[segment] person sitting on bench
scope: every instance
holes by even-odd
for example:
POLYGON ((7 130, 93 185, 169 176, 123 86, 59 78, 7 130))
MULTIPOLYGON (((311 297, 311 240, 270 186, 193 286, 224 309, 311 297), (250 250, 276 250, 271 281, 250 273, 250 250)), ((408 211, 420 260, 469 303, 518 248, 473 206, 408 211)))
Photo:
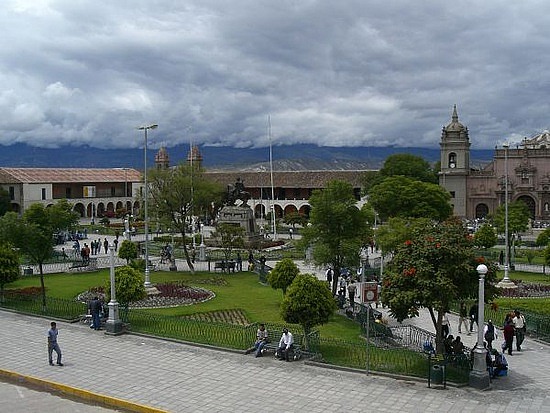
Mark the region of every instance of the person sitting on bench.
POLYGON ((275 352, 276 357, 282 360, 290 361, 289 358, 289 354, 292 348, 293 344, 293 336, 286 327, 284 328, 276 353, 275 352))
POLYGON ((245 354, 248 354, 255 350, 255 357, 261 357, 262 355, 262 350, 267 342, 268 338, 268 333, 266 329, 264 324, 260 324, 257 333, 256 341, 253 347, 250 348, 245 351, 245 354))

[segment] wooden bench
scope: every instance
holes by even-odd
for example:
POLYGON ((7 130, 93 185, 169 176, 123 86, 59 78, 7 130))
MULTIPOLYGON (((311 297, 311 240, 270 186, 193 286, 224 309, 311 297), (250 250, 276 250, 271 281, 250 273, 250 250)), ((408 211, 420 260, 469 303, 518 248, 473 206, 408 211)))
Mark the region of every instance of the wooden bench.
MULTIPOLYGON (((277 330, 268 329, 268 337, 267 342, 263 348, 263 352, 271 351, 275 354, 278 348, 280 339, 282 335, 282 331, 275 329, 277 330)), ((303 334, 293 334, 293 338, 294 342, 290 349, 289 360, 299 360, 302 356, 302 350, 303 334)))
POLYGON ((218 262, 215 262, 214 269, 214 271, 219 270, 222 272, 235 272, 236 263, 232 261, 228 262, 222 261, 218 262))

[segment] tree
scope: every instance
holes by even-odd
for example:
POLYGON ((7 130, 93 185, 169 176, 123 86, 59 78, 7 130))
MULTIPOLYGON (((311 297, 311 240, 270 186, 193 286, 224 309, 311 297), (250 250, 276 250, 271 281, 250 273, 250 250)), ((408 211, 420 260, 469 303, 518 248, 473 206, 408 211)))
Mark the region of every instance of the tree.
POLYGON ((119 248, 118 252, 118 256, 123 259, 126 259, 127 263, 128 264, 129 264, 131 260, 136 259, 138 256, 138 249, 137 244, 129 240, 123 240, 119 248))
POLYGON ((307 217, 303 214, 298 212, 290 212, 284 216, 284 220, 283 222, 288 225, 291 225, 294 229, 296 225, 304 226, 306 225, 308 221, 307 217))
POLYGON ((380 176, 385 177, 402 176, 423 182, 437 184, 438 182, 438 175, 426 160, 419 156, 407 153, 391 155, 387 158, 379 172, 380 176))
MULTIPOLYGON (((523 201, 519 200, 520 201, 509 202, 508 207, 508 265, 510 265, 511 256, 511 251, 517 234, 524 232, 527 230, 529 222, 529 210, 527 206, 523 201)), ((497 232, 501 234, 505 234, 505 219, 506 215, 505 210, 505 205, 501 205, 495 212, 493 216, 493 223, 497 229, 497 232)))
POLYGON ((282 289, 283 295, 285 295, 288 288, 292 283, 295 278, 300 272, 297 266, 294 261, 289 258, 285 258, 277 263, 268 275, 267 280, 273 289, 282 289))
POLYGON ((497 244, 498 238, 494 227, 488 224, 484 224, 474 233, 474 245, 479 248, 487 249, 492 247, 497 244))
MULTIPOLYGON (((428 309, 437 333, 436 342, 438 351, 442 353, 441 322, 444 314, 449 311, 452 303, 477 296, 478 280, 477 265, 484 259, 475 257, 472 239, 459 219, 452 219, 444 222, 415 229, 411 238, 405 241, 397 250, 385 273, 382 288, 382 302, 389 307, 392 315, 400 321, 406 318, 418 316, 418 310, 423 307, 428 309)), ((493 284, 496 278, 496 268, 492 265, 488 265, 489 271, 485 278, 485 298, 488 302, 498 293, 493 284)))
POLYGON ((6 213, 11 210, 11 201, 10 197, 9 192, 4 189, 0 186, 0 216, 2 216, 6 213))
POLYGON ((206 179, 199 167, 185 164, 181 164, 174 168, 155 170, 150 172, 150 188, 149 192, 152 202, 152 207, 160 219, 171 222, 172 226, 182 235, 184 254, 189 268, 193 272, 194 268, 185 239, 188 232, 193 232, 189 229, 195 215, 203 216, 205 211, 209 208, 212 202, 221 199, 223 191, 218 185, 206 179))
POLYGON ((0 301, 4 302, 4 287, 5 285, 14 281, 18 278, 20 274, 20 270, 19 257, 17 253, 10 244, 4 242, 0 242, 0 301))
POLYGON ((244 248, 244 241, 243 237, 245 232, 244 228, 237 224, 225 223, 221 223, 216 226, 216 231, 212 235, 219 243, 222 248, 226 262, 231 259, 233 250, 237 248, 244 248))
POLYGON ((51 258, 53 251, 53 243, 54 233, 63 230, 71 230, 78 221, 78 216, 71 208, 67 201, 63 200, 52 206, 47 208, 40 204, 32 204, 24 213, 22 217, 17 216, 15 212, 9 212, 0 218, 0 238, 11 243, 13 245, 34 264, 38 265, 39 269, 42 292, 42 301, 43 311, 46 311, 46 297, 44 280, 43 265, 47 259, 51 258))
POLYGON ((396 217, 394 218, 390 218, 387 223, 378 227, 376 233, 376 242, 383 255, 386 255, 394 253, 398 247, 408 239, 412 238, 412 234, 415 229, 433 225, 433 220, 422 218, 404 218, 396 217))
POLYGON ((327 323, 336 309, 336 305, 331 292, 324 281, 319 280, 314 276, 310 274, 298 274, 290 286, 282 302, 281 313, 283 319, 288 323, 293 323, 300 324, 304 331, 305 348, 309 348, 309 335, 313 327, 327 323))
POLYGON ((544 247, 549 245, 550 243, 550 227, 549 227, 540 232, 536 240, 536 245, 540 247, 544 247))
POLYGON ((438 183, 438 173, 440 166, 438 163, 433 169, 428 162, 421 157, 411 154, 406 153, 404 154, 397 154, 391 155, 386 159, 382 168, 378 171, 368 171, 364 176, 364 181, 366 192, 370 194, 371 189, 382 182, 389 177, 401 176, 410 178, 413 180, 436 184, 438 183))
POLYGON ((450 203, 450 194, 438 185, 424 182, 401 176, 395 176, 387 178, 372 188, 369 194, 369 201, 373 206, 383 220, 393 217, 408 217, 419 218, 424 217, 440 221, 444 220, 452 215, 452 207, 450 203))
MULTIPOLYGON (((138 301, 146 297, 147 295, 143 282, 141 272, 129 266, 124 266, 116 269, 115 272, 115 292, 117 301, 123 306, 127 308, 130 302, 138 301)), ((110 300, 110 279, 108 280, 106 290, 109 294, 107 294, 107 299, 110 300)))
POLYGON ((543 254, 545 265, 550 265, 550 245, 549 245, 544 249, 543 254))
POLYGON ((303 229, 302 234, 301 246, 305 249, 311 246, 313 254, 313 260, 317 265, 332 266, 334 273, 332 290, 335 295, 341 268, 357 265, 359 261, 359 253, 363 243, 363 237, 368 227, 364 213, 357 208, 352 186, 348 183, 337 181, 331 181, 324 190, 315 190, 309 200, 311 207, 310 224, 303 229))

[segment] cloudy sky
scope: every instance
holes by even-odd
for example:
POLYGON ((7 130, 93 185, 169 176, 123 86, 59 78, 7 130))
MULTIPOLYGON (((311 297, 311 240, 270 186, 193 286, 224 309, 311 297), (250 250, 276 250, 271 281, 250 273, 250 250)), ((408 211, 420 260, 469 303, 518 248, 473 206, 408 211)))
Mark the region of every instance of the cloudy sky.
POLYGON ((151 145, 187 143, 256 147, 268 146, 268 115, 274 144, 311 143, 328 146, 438 146, 442 126, 449 123, 453 104, 457 104, 461 122, 468 126, 473 148, 491 148, 508 140, 514 141, 550 128, 550 1, 507 2, 488 0, 424 1, 331 0, 1 0, 0 13, 0 144, 23 142, 36 146, 54 147, 66 144, 136 148, 142 146, 143 135, 135 126, 158 122, 159 128, 149 134, 151 145))

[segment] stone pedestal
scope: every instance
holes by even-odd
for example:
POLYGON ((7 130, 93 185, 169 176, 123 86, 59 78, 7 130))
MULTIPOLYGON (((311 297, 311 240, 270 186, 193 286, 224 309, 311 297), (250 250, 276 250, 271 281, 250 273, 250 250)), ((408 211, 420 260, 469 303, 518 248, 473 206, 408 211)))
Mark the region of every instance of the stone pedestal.
POLYGON ((240 206, 225 206, 220 210, 218 222, 221 223, 226 223, 241 226, 244 230, 244 242, 250 242, 258 238, 253 210, 248 205, 240 206))

